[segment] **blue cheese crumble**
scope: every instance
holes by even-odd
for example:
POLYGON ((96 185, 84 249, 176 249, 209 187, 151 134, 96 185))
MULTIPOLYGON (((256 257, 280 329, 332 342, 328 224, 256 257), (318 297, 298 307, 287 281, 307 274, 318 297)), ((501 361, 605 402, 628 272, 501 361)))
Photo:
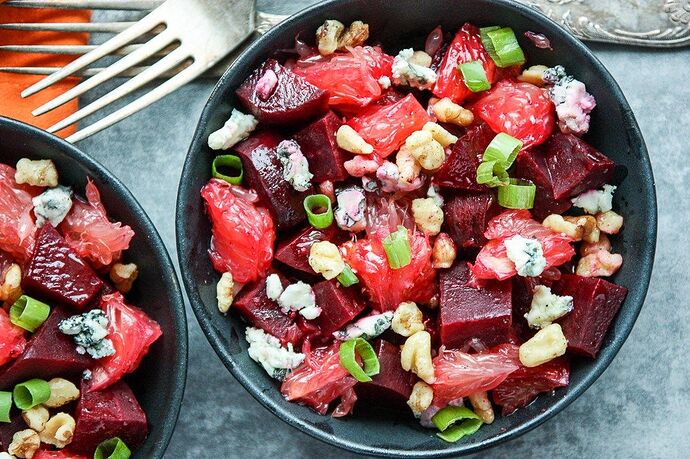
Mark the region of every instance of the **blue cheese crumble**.
POLYGON ((596 106, 596 102, 594 97, 586 91, 585 84, 566 73, 564 67, 560 66, 556 66, 545 71, 543 75, 543 79, 546 84, 551 85, 548 93, 555 106, 558 119, 559 129, 565 134, 571 133, 577 135, 581 135, 589 131, 590 113, 596 106))
POLYGON ((75 315, 64 320, 59 323, 58 327, 62 333, 72 336, 74 341, 77 346, 76 351, 82 355, 88 353, 93 359, 99 359, 113 355, 115 352, 112 341, 107 338, 109 321, 105 313, 99 309, 95 309, 82 314, 75 315))
POLYGON ((372 339, 380 335, 391 327, 394 314, 391 310, 383 313, 368 316, 360 319, 356 322, 347 326, 345 329, 334 332, 333 336, 338 340, 344 341, 350 339, 361 337, 367 340, 372 339))
POLYGON ((536 277, 542 274, 545 268, 547 263, 543 253, 543 249, 539 241, 522 237, 517 235, 504 240, 504 244, 506 248, 507 257, 514 263, 518 274, 522 276, 536 277))
POLYGON ((230 148, 248 137, 254 131, 258 124, 258 120, 253 116, 249 114, 245 114, 233 108, 231 115, 222 128, 209 135, 208 142, 208 146, 214 150, 225 150, 230 148))
POLYGON ((283 292, 283 287, 280 279, 278 275, 274 273, 269 275, 266 279, 266 294, 268 298, 276 302, 280 296, 283 292))
POLYGON ((615 186, 607 184, 603 186, 603 190, 590 190, 583 193, 571 200, 574 206, 581 208, 590 214, 595 215, 599 213, 611 211, 613 195, 617 187, 615 186))
POLYGON ((278 298, 277 302, 281 308, 282 312, 287 313, 291 311, 296 311, 307 320, 312 320, 320 316, 322 311, 320 307, 316 306, 315 299, 315 295, 310 285, 299 281, 296 284, 292 284, 285 288, 278 298))
POLYGON ((309 170, 309 164, 307 159, 301 151, 299 144, 293 140, 284 140, 276 147, 276 151, 283 167, 283 179, 289 182, 293 189, 299 192, 307 191, 311 186, 311 180, 314 176, 309 170))
POLYGON ((529 312, 524 315, 530 327, 539 329, 544 328, 573 310, 573 296, 560 296, 552 293, 550 288, 542 285, 539 285, 534 288, 533 296, 529 312))
POLYGON ((36 217, 36 225, 40 228, 47 222, 56 227, 62 222, 69 212, 72 207, 72 192, 70 188, 62 186, 58 186, 53 188, 48 189, 41 194, 33 198, 32 201, 34 208, 34 213, 36 217))
POLYGON ((437 76, 433 70, 427 67, 410 62, 414 53, 412 48, 402 49, 394 59, 392 70, 393 82, 397 85, 406 85, 421 89, 431 89, 436 82, 437 76))
POLYGON ((280 380, 283 380, 289 372, 300 365, 305 358, 304 354, 294 352, 292 344, 288 343, 287 348, 281 347, 280 342, 276 337, 266 333, 263 330, 251 327, 247 327, 245 333, 245 338, 249 344, 248 353, 250 358, 261 365, 270 377, 280 380))

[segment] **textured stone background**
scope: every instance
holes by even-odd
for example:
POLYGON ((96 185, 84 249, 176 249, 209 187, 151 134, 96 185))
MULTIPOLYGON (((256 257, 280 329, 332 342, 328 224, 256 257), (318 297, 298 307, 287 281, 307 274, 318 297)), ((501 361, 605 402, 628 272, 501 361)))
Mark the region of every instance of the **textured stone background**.
MULTIPOLYGON (((619 457, 623 458, 686 457, 690 448, 690 397, 688 389, 690 362, 685 352, 690 345, 690 278, 683 268, 689 245, 690 175, 688 138, 690 134, 690 49, 665 51, 598 45, 591 46, 620 84, 635 113, 646 139, 656 176, 659 208, 659 233, 655 269, 646 304, 626 344, 604 375, 579 399, 558 416, 536 430, 486 453, 493 457, 619 457)), ((169 458, 296 457, 346 458, 354 456, 321 443, 284 424, 259 405, 226 371, 200 331, 193 314, 188 308, 190 336, 189 373, 186 395, 177 428, 167 452, 169 458)), ((103 163, 129 187, 155 222, 174 260, 176 256, 174 237, 174 205, 181 166, 204 103, 215 82, 203 79, 186 87, 161 102, 80 144, 81 148, 103 163)), ((314 1, 307 0, 288 2, 276 0, 259 2, 266 12, 291 13, 314 1)), ((100 20, 117 17, 101 13, 100 20)), ((90 100, 104 92, 91 93, 90 100)))

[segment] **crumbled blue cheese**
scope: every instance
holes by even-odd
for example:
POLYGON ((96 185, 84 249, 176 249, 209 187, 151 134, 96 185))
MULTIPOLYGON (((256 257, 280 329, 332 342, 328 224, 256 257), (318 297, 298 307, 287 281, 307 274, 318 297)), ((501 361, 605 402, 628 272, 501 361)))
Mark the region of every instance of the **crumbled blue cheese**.
POLYGON ((245 338, 249 344, 248 353, 250 357, 256 362, 260 364, 271 377, 280 380, 284 379, 288 372, 300 365, 305 358, 304 354, 294 352, 292 344, 289 342, 287 348, 281 347, 280 342, 277 338, 264 332, 263 330, 251 327, 247 327, 245 334, 245 338))
POLYGON ((361 337, 368 340, 377 337, 390 328, 394 314, 391 310, 383 313, 368 316, 360 319, 356 322, 347 326, 345 329, 334 332, 333 336, 338 340, 344 341, 350 339, 361 337))
POLYGON ((268 298, 276 302, 280 296, 283 292, 283 287, 280 279, 277 274, 270 274, 266 279, 266 293, 268 298))
POLYGON ((412 48, 402 49, 394 59, 392 70, 393 82, 397 85, 406 85, 422 89, 431 89, 435 84, 437 77, 436 73, 432 69, 413 63, 409 62, 413 56, 414 52, 412 48))
POLYGON ((366 200, 363 189, 355 186, 342 189, 336 191, 337 207, 334 212, 334 216, 337 224, 341 229, 348 231, 358 232, 364 229, 365 223, 365 218, 366 200))
POLYGON ((297 311, 308 320, 312 320, 318 317, 321 313, 321 309, 315 304, 315 295, 310 285, 299 281, 297 283, 291 284, 283 290, 278 299, 278 303, 284 313, 291 311, 297 311))
POLYGON ((560 296, 552 293, 550 288, 540 285, 535 287, 531 304, 530 311, 523 316, 527 319, 528 325, 532 328, 537 328, 541 329, 567 314, 573 310, 573 296, 560 296))
POLYGON ((549 95, 555 106, 558 119, 559 129, 564 133, 571 133, 577 135, 581 135, 587 132, 589 128, 590 118, 590 113, 596 106, 596 102, 593 96, 587 92, 584 83, 567 74, 561 65, 545 70, 543 78, 547 84, 552 85, 549 91, 549 95))
POLYGON ((299 192, 307 191, 311 186, 311 180, 313 177, 309 170, 309 164, 307 159, 303 154, 298 143, 293 140, 284 140, 277 146, 276 151, 283 167, 283 179, 289 182, 294 189, 299 192))
POLYGON ((80 354, 88 353, 92 358, 97 359, 103 358, 114 354, 115 352, 112 341, 107 338, 109 321, 105 313, 99 309, 95 309, 85 313, 72 316, 60 322, 58 327, 62 333, 72 336, 74 341, 77 346, 76 351, 80 354))
POLYGON ((387 89, 390 88, 392 83, 390 78, 388 76, 384 75, 385 76, 381 76, 378 80, 378 82, 383 89, 387 89))
POLYGON ((522 276, 536 277, 542 274, 545 268, 547 263, 543 253, 543 249, 539 241, 522 237, 517 235, 504 240, 504 244, 506 248, 507 257, 514 263, 518 274, 522 276))
POLYGON ((427 191, 427 197, 434 199, 434 200, 439 207, 443 207, 444 203, 444 199, 442 195, 440 194, 439 187, 436 185, 430 185, 427 191))
POLYGON ((588 213, 594 215, 612 210, 612 201, 614 192, 617 187, 615 186, 607 184, 603 186, 603 190, 590 190, 583 193, 571 200, 574 206, 584 209, 588 213))
POLYGON ((70 188, 62 186, 48 189, 41 194, 33 198, 32 201, 34 208, 34 213, 36 216, 36 223, 38 227, 42 227, 48 221, 52 226, 57 227, 64 219, 72 207, 72 192, 70 188))
POLYGON ((87 369, 82 372, 82 379, 86 381, 87 381, 91 380, 93 375, 91 370, 87 369))
POLYGON ((209 147, 214 150, 225 150, 230 148, 248 137, 254 131, 258 124, 258 120, 253 116, 249 114, 245 114, 233 108, 231 115, 222 128, 209 135, 208 142, 209 147))

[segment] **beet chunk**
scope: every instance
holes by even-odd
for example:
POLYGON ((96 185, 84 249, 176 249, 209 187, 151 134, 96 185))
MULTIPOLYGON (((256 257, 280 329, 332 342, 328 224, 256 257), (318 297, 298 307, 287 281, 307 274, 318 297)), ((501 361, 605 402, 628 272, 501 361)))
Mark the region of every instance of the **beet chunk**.
POLYGON ((349 175, 344 167, 344 162, 352 158, 352 155, 339 147, 336 142, 336 133, 339 127, 343 124, 338 116, 330 110, 326 115, 301 130, 292 137, 298 142, 304 155, 309 160, 310 170, 316 182, 322 182, 327 180, 340 181, 347 179, 349 175))
POLYGON ((320 328, 323 336, 328 337, 334 332, 340 329, 362 312, 366 305, 356 295, 354 289, 341 287, 336 281, 322 281, 312 287, 316 297, 316 303, 322 310, 322 314, 314 321, 320 328))
POLYGON ((56 302, 67 304, 79 310, 83 309, 101 290, 103 283, 88 264, 79 257, 52 225, 46 224, 39 230, 32 257, 25 268, 22 286, 28 292, 43 296, 56 302))
POLYGON ((312 192, 309 190, 302 193, 295 191, 287 180, 283 180, 283 167, 274 148, 284 139, 278 134, 271 131, 262 131, 237 145, 235 149, 242 158, 245 178, 248 184, 258 195, 262 203, 272 215, 279 230, 294 227, 306 219, 306 215, 303 205, 304 198, 312 192))
POLYGON ((285 265, 302 273, 313 275, 317 274, 310 266, 308 260, 311 247, 315 242, 324 241, 330 241, 337 244, 344 242, 343 237, 339 237, 338 227, 332 225, 325 229, 317 229, 310 226, 279 242, 275 254, 274 258, 285 265))
POLYGON ((501 208, 497 203, 493 192, 488 191, 476 194, 462 193, 452 196, 446 203, 444 210, 449 233, 458 247, 465 248, 480 248, 486 241, 484 234, 488 221, 501 212, 501 208))
POLYGON ((26 423, 21 416, 20 411, 13 407, 12 410, 9 423, 0 422, 0 451, 7 451, 15 433, 22 430, 25 430, 27 427, 26 423))
POLYGON ((263 124, 279 125, 298 124, 314 118, 326 112, 328 108, 328 93, 311 84, 301 77, 281 65, 274 59, 268 59, 262 66, 253 72, 237 90, 236 94, 241 104, 263 124), (274 88, 263 95, 261 90, 257 91, 257 85, 260 79, 271 72, 278 78, 274 88))
POLYGON ((563 332, 568 341, 568 351, 578 354, 595 358, 602 344, 609 327, 627 294, 627 289, 602 279, 591 277, 583 277, 571 274, 564 274, 553 286, 553 292, 559 295, 568 295, 573 297, 574 309, 560 321, 563 332))
POLYGON ((78 452, 92 454, 98 445, 105 440, 115 437, 121 438, 132 451, 143 443, 148 433, 147 419, 145 414, 128 385, 121 381, 103 391, 88 392, 82 383, 81 397, 75 409, 76 428, 70 448, 78 452))
POLYGON ((487 186, 478 184, 476 180, 477 170, 487 146, 496 135, 487 124, 483 123, 469 129, 453 146, 450 154, 434 177, 435 182, 444 187, 462 189, 473 191, 487 191, 487 186))
POLYGON ((575 135, 556 133, 545 145, 545 160, 551 179, 554 198, 558 200, 577 195, 587 190, 597 188, 611 180, 614 172, 614 162, 575 135))
POLYGON ((358 398, 364 400, 386 405, 398 408, 405 408, 405 404, 411 394, 414 378, 412 374, 403 370, 400 361, 400 347, 380 339, 374 342, 373 346, 380 364, 380 371, 378 375, 372 377, 372 382, 358 383, 355 388, 358 398))
POLYGON ((554 197, 553 184, 551 176, 547 168, 543 151, 539 150, 531 150, 521 152, 516 159, 516 177, 530 181, 535 184, 537 189, 533 209, 530 210, 536 218, 541 220, 553 213, 560 214, 568 210, 572 205, 571 200, 567 197, 556 200, 554 197))
POLYGON ((506 416, 512 413, 517 409, 529 404, 541 393, 547 392, 559 387, 563 387, 569 384, 570 365, 567 357, 562 357, 532 368, 528 368, 523 366, 509 375, 500 385, 493 389, 492 396, 494 403, 502 407, 502 415, 506 416))
POLYGON ((452 269, 440 273, 440 303, 439 310, 441 343, 449 348, 459 348, 470 338, 477 338, 481 340, 489 347, 506 341, 511 330, 511 293, 512 287, 510 281, 489 281, 478 289, 469 285, 471 276, 468 262, 459 262, 452 269))
POLYGON ((0 370, 0 390, 5 390, 15 384, 31 378, 51 379, 58 376, 62 377, 79 376, 86 369, 92 367, 96 362, 89 357, 77 353, 75 344, 72 338, 62 333, 58 328, 59 323, 70 316, 69 311, 57 305, 46 320, 28 342, 24 352, 10 364, 0 370))
MULTIPOLYGON (((287 314, 282 312, 277 302, 268 298, 266 292, 266 279, 261 279, 242 290, 237 298, 233 303, 233 309, 238 310, 241 315, 254 327, 259 328, 279 339, 283 345, 299 342, 303 336, 303 332, 298 326, 287 314)), ((284 288, 290 283, 283 275, 279 274, 278 275, 284 288)))

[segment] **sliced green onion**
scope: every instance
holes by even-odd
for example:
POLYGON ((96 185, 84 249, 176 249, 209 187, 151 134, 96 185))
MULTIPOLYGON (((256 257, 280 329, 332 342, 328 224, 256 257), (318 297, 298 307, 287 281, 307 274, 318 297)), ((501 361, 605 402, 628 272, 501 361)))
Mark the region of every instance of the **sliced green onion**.
POLYGON ((99 444, 94 453, 94 459, 127 459, 131 457, 131 451, 123 441, 119 437, 114 437, 99 444))
POLYGON ((483 161, 497 161, 503 163, 503 167, 507 170, 513 163, 519 152, 522 148, 523 142, 505 133, 500 133, 495 136, 487 147, 483 155, 483 161))
POLYGON ((510 179, 510 183, 506 186, 502 187, 498 189, 498 203, 503 207, 511 209, 530 209, 533 207, 536 194, 536 187, 533 183, 517 179, 510 179))
POLYGON ((524 64, 526 59, 513 30, 508 27, 499 28, 494 26, 480 29, 480 36, 485 49, 497 66, 502 68, 524 64))
POLYGON ((399 269, 411 264, 411 248, 408 236, 408 230, 402 226, 398 226, 397 231, 389 234, 383 241, 383 245, 389 264, 392 269, 399 269))
POLYGON ((304 208, 307 214, 309 223, 314 227, 318 229, 323 229, 329 227, 333 222, 334 218, 330 199, 324 194, 308 195, 304 201, 304 208), (318 214, 317 211, 321 211, 318 214))
POLYGON ((243 167, 240 157, 233 155, 220 155, 215 158, 212 163, 212 176, 234 185, 241 185, 243 178, 243 167), (228 175, 222 174, 219 170, 221 167, 233 169, 240 172, 236 175, 228 175))
POLYGON ((377 375, 380 370, 380 365, 375 351, 369 343, 360 337, 351 339, 343 342, 340 346, 339 351, 340 364, 359 382, 369 382, 372 380, 371 376, 377 375), (357 363, 356 355, 359 355, 363 363, 363 368, 357 363))
POLYGON ((507 172, 500 161, 489 161, 487 162, 482 162, 477 169, 477 183, 486 185, 491 187, 506 186, 509 182, 509 177, 507 172))
POLYGON ((480 61, 474 61, 461 64, 457 67, 462 74, 465 84, 470 91, 475 92, 485 91, 491 88, 491 85, 487 77, 483 66, 480 61))
POLYGON ((30 332, 34 332, 39 326, 43 324, 48 317, 50 312, 50 307, 46 304, 26 295, 22 295, 10 308, 10 319, 13 324, 30 332))
POLYGON ((432 418, 432 422, 441 432, 436 435, 448 442, 455 442, 465 436, 473 434, 478 430, 482 423, 478 416, 471 410, 463 406, 449 406, 436 413, 432 418), (456 424, 459 420, 464 422, 456 424))
POLYGON ((51 392, 50 386, 45 380, 37 379, 32 379, 16 385, 13 392, 14 401, 17 408, 21 410, 27 410, 45 402, 50 398, 51 392))
POLYGON ((337 280, 345 287, 348 287, 358 283, 359 281, 357 277, 351 268, 346 264, 344 270, 337 276, 337 280))
POLYGON ((0 422, 7 423, 11 422, 10 414, 12 406, 12 393, 5 391, 0 391, 0 422))

